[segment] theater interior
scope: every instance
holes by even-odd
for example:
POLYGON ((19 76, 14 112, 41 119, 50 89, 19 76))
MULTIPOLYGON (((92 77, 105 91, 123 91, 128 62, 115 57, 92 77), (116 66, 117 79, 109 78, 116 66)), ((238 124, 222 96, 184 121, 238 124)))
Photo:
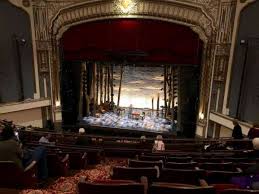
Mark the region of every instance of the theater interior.
POLYGON ((259 0, 253 0, 18 0, 1 0, 0 5, 0 189, 0 194, 18 193, 25 194, 133 194, 238 194, 259 193, 259 78, 259 25, 257 19, 259 15, 259 0))

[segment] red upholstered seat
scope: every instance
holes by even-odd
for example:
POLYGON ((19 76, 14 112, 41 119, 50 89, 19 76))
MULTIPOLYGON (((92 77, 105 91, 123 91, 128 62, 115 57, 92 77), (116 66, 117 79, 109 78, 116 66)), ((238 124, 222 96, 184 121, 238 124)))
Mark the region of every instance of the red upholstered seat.
POLYGON ((206 171, 204 170, 196 170, 178 169, 171 169, 165 168, 163 169, 162 169, 159 180, 161 182, 180 183, 196 185, 200 185, 200 179, 205 179, 206 175, 206 171))
POLYGON ((35 187, 37 182, 36 171, 36 165, 34 164, 31 165, 30 168, 25 171, 24 171, 17 166, 14 162, 8 161, 0 161, 0 187, 11 188, 31 188, 35 187))
POLYGON ((133 167, 137 168, 140 167, 153 167, 158 166, 160 170, 161 169, 163 168, 163 161, 145 161, 133 160, 129 160, 129 167, 133 167))
POLYGON ((235 172, 223 171, 208 171, 207 175, 207 179, 206 179, 209 184, 222 184, 220 183, 226 184, 230 183, 232 177, 236 177, 241 175, 243 173, 239 172, 235 172))
POLYGON ((145 168, 140 168, 122 167, 114 167, 112 171, 112 179, 126 180, 130 180, 139 181, 143 176, 147 177, 149 182, 151 182, 156 181, 159 176, 159 169, 157 168, 151 168, 153 167, 145 168))
POLYGON ((213 184, 209 186, 213 186, 215 189, 217 194, 221 194, 222 191, 229 189, 239 189, 239 186, 232 184, 213 184))
POLYGON ((165 164, 166 168, 177 169, 192 169, 194 170, 197 165, 197 164, 196 162, 182 163, 170 162, 168 162, 165 164))
POLYGON ((165 156, 161 156, 157 155, 159 156, 153 156, 142 155, 138 156, 138 159, 142 161, 165 161, 165 156))
POLYGON ((259 194, 259 190, 249 190, 235 189, 230 189, 228 190, 222 191, 221 194, 259 194))
POLYGON ((68 174, 69 166, 69 155, 67 154, 63 157, 59 156, 56 154, 48 154, 47 159, 48 166, 49 176, 66 176, 68 174))
POLYGON ((178 185, 167 183, 153 183, 149 189, 148 194, 174 194, 172 193, 179 194, 214 194, 216 193, 214 188, 212 187, 199 187, 192 185, 178 185))
POLYGON ((232 165, 234 164, 230 162, 228 163, 202 163, 198 166, 202 169, 208 170, 223 171, 236 171, 236 169, 234 165, 232 165))
POLYGON ((175 162, 182 163, 191 162, 192 161, 192 157, 168 157, 167 160, 167 162, 175 162))

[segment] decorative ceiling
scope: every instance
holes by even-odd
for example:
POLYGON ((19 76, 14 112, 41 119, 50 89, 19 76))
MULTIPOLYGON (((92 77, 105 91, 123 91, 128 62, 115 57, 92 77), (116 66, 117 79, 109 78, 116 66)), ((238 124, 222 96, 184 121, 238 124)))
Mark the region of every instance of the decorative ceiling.
POLYGON ((189 27, 172 23, 154 20, 142 19, 114 19, 112 20, 103 20, 76 25, 64 33, 61 41, 61 45, 63 48, 65 60, 82 60, 105 61, 120 61, 125 60, 131 62, 138 63, 140 62, 149 63, 190 64, 199 65, 201 60, 201 52, 203 48, 203 43, 199 38, 198 34, 194 33, 189 27))

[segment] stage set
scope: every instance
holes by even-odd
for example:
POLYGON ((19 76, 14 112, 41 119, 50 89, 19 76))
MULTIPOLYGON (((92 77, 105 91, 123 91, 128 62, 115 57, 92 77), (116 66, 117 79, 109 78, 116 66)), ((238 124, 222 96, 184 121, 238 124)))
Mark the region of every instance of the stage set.
POLYGON ((139 135, 144 134, 170 134, 185 133, 190 136, 195 133, 195 126, 198 102, 201 52, 202 48, 202 42, 197 35, 189 28, 175 24, 151 20, 117 19, 85 23, 71 28, 65 32, 61 40, 62 51, 61 80, 61 95, 63 128, 77 128, 82 127, 94 131, 114 131, 112 133, 135 132, 139 135))

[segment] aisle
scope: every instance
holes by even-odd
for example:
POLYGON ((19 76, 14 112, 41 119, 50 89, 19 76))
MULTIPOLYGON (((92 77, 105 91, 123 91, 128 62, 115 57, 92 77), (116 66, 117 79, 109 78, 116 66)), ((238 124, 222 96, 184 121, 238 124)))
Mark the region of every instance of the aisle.
POLYGON ((111 167, 114 166, 125 166, 127 162, 127 160, 121 159, 109 159, 107 160, 101 164, 99 164, 94 167, 90 169, 82 170, 74 175, 75 176, 65 177, 61 177, 56 180, 56 181, 47 188, 42 190, 24 190, 20 193, 23 194, 76 194, 77 187, 77 183, 79 182, 80 177, 86 177, 89 182, 91 182, 95 180, 106 180, 110 179, 110 175, 111 167))

